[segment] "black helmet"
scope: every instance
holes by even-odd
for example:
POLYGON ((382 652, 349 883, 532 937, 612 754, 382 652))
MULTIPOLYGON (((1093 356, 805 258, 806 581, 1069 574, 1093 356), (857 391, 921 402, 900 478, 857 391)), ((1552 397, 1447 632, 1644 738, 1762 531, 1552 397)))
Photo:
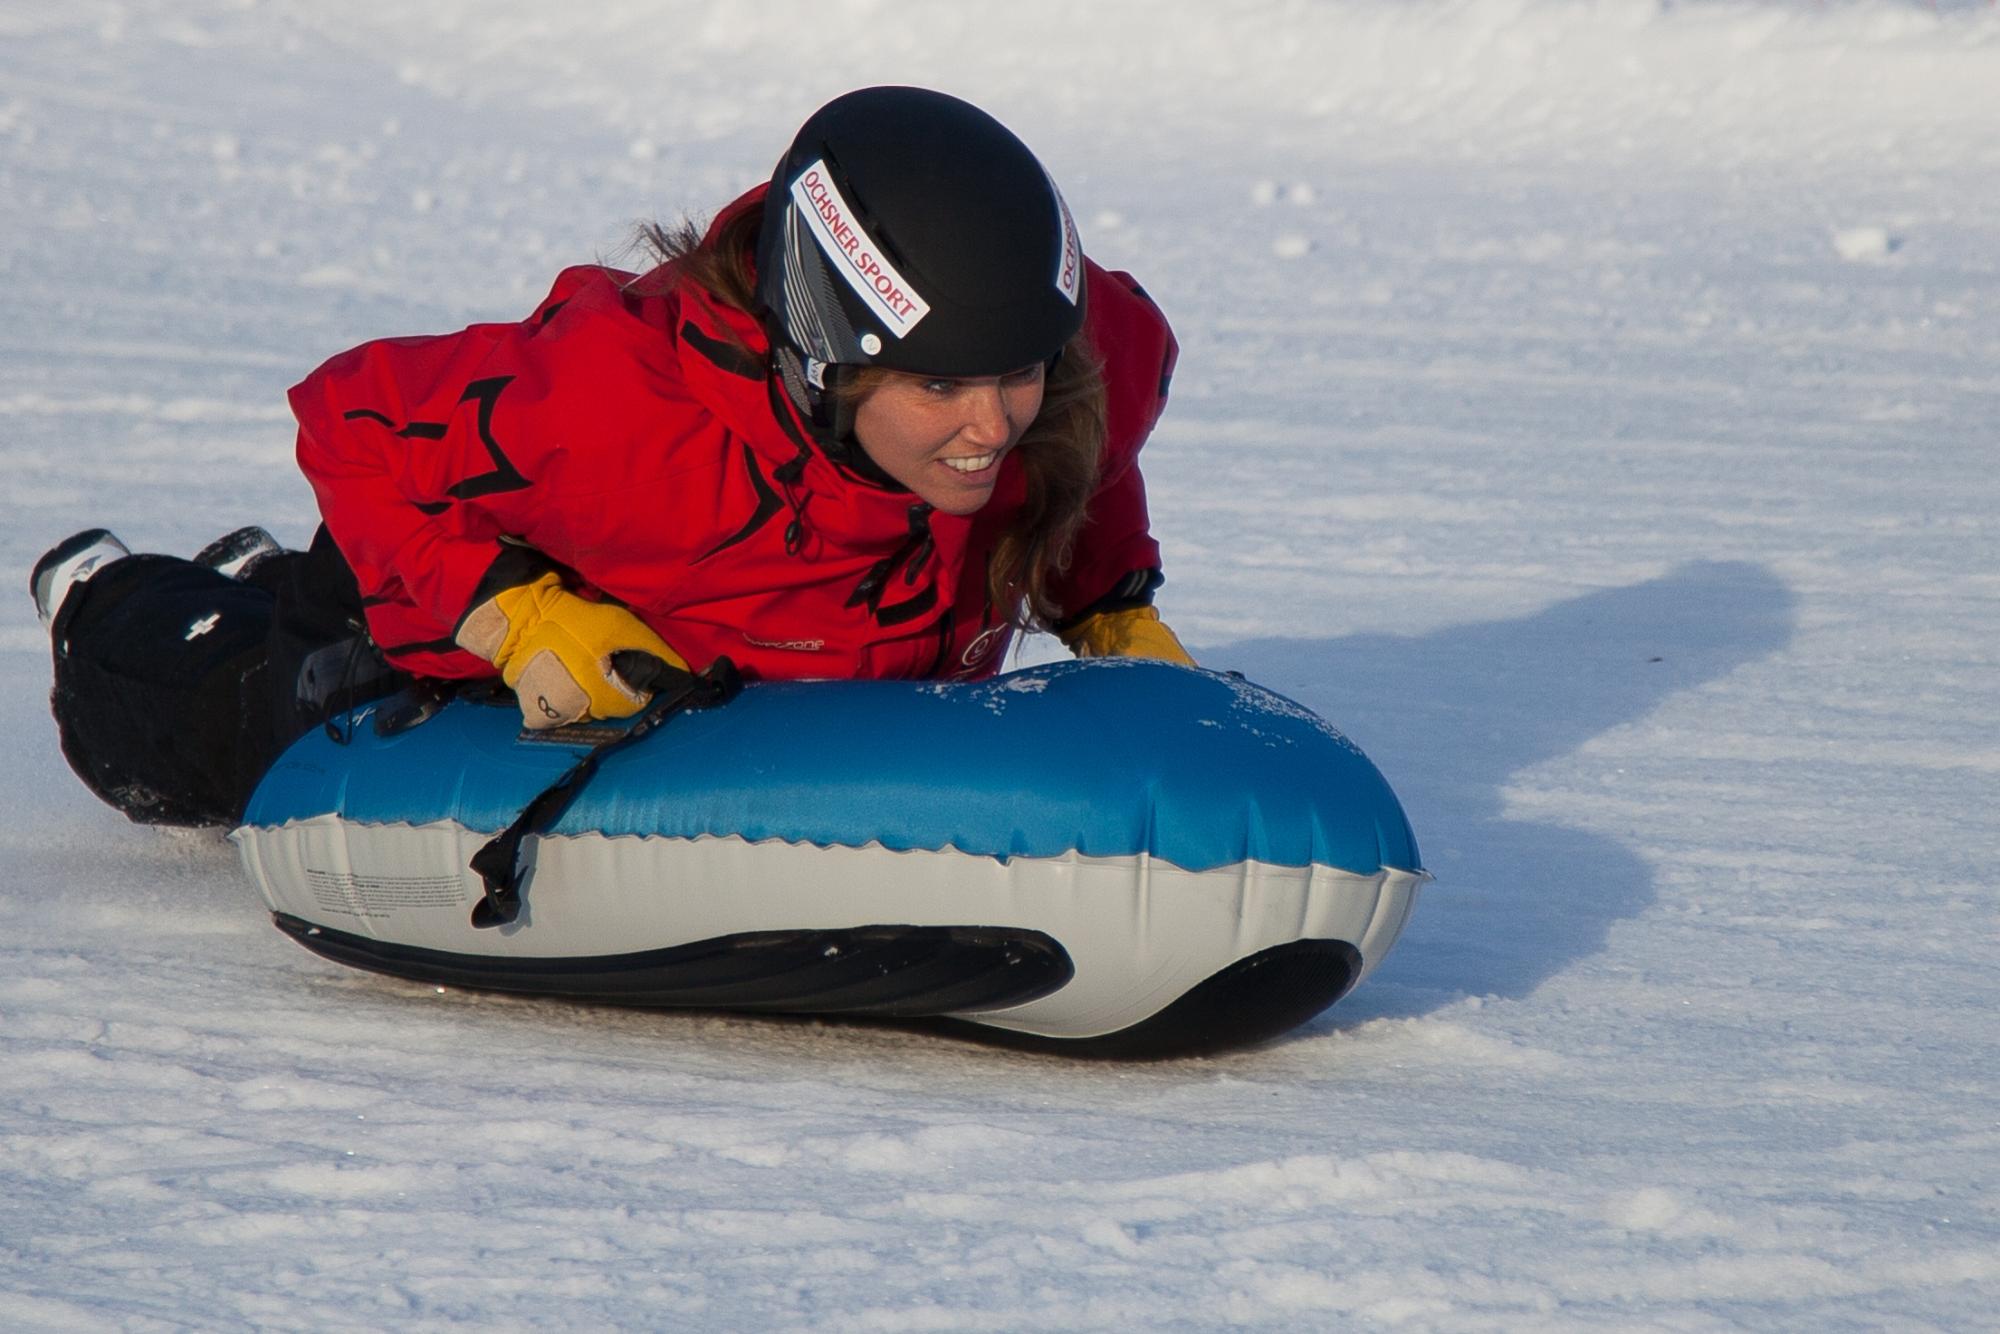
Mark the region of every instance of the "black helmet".
POLYGON ((796 397, 801 376, 816 390, 825 385, 826 368, 876 366, 936 376, 995 376, 1054 359, 1083 323, 1084 261, 1075 225, 1050 176, 1024 144, 986 112, 946 94, 910 87, 877 87, 847 93, 821 108, 803 125, 773 176, 757 250, 757 301, 796 397))

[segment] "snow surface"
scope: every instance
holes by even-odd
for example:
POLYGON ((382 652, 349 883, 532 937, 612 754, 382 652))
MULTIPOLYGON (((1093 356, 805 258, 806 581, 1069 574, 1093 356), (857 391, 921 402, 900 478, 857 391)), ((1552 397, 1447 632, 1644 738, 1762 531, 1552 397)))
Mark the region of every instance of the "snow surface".
POLYGON ((1098 257, 1141 274, 1183 339, 1175 402, 1146 459, 1170 579, 1162 609, 1200 655, 1313 706, 1363 745, 1402 792, 1437 880, 1397 952, 1355 995, 1281 1043, 1219 1058, 1127 1067, 1011 1054, 875 1026, 608 1010, 438 991, 325 964, 273 932, 223 842, 128 827, 69 777, 44 711, 47 653, 26 596, 1 601, 0 1056, 0 1325, 11 1330, 610 1328, 953 1330, 1052 1328, 1994 1328, 2000 1303, 2000 1144, 1994 868, 2000 861, 2000 394, 2000 16, 1987 4, 1388 0, 1018 0, 999 6, 774 0, 751 6, 515 0, 3 0, 0 29, 0 547, 18 578, 54 539, 102 522, 141 548, 185 551, 248 520, 303 541, 314 511, 292 467, 282 390, 321 358, 364 338, 524 314, 562 263, 617 255, 636 219, 711 208, 767 171, 794 124, 826 95, 869 81, 941 84, 990 106, 1044 153, 1098 257))

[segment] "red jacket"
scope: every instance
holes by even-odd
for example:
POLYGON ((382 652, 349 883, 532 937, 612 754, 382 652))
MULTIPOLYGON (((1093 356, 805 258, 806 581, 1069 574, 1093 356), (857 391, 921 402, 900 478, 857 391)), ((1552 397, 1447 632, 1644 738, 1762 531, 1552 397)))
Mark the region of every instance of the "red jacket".
MULTIPOLYGON (((789 401, 766 375, 768 341, 755 320, 686 290, 642 298, 627 291, 631 275, 598 266, 566 269, 542 304, 522 323, 477 325, 456 334, 377 340, 332 358, 289 394, 300 428, 298 456, 331 534, 357 575, 374 639, 395 665, 432 677, 491 676, 492 666, 453 644, 454 629, 474 604, 556 562, 580 585, 622 600, 696 667, 727 654, 751 678, 986 676, 997 669, 1009 636, 1005 608, 987 605, 986 558, 1024 493, 1018 457, 1006 458, 992 500, 974 516, 933 513, 909 492, 866 483, 810 447, 789 401)), ((1161 411, 1177 347, 1162 316, 1128 276, 1088 266, 1087 325, 1105 365, 1110 422, 1100 484, 1056 599, 1072 612, 1093 604, 1131 574, 1159 566, 1135 457, 1161 411)), ((761 189, 736 202, 723 218, 758 201, 761 189)))

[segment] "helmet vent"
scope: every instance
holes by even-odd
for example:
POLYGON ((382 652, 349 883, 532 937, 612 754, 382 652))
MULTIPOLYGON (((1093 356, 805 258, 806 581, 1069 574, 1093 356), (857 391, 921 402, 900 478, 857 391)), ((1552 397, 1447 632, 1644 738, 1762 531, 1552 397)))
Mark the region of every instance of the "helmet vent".
POLYGON ((853 289, 881 321, 886 332, 899 339, 910 333, 930 313, 930 305, 889 259, 842 196, 823 158, 807 166, 792 183, 790 199, 832 267, 853 289))

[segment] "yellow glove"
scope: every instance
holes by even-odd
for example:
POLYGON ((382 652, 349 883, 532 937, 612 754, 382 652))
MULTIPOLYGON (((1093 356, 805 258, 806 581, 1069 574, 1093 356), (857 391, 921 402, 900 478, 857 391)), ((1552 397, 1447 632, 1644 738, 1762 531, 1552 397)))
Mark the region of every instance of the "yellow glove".
POLYGON ((528 584, 505 590, 475 608, 461 623, 455 642, 500 668, 504 682, 516 691, 527 728, 544 729, 587 718, 607 719, 629 716, 643 707, 650 696, 627 685, 610 666, 613 652, 638 649, 685 670, 686 662, 628 609, 615 603, 591 601, 565 589, 552 571, 528 584))
POLYGON ((1079 657, 1123 656, 1161 660, 1191 666, 1197 665, 1169 627, 1160 621, 1157 610, 1150 606, 1098 613, 1061 632, 1062 641, 1079 657))

